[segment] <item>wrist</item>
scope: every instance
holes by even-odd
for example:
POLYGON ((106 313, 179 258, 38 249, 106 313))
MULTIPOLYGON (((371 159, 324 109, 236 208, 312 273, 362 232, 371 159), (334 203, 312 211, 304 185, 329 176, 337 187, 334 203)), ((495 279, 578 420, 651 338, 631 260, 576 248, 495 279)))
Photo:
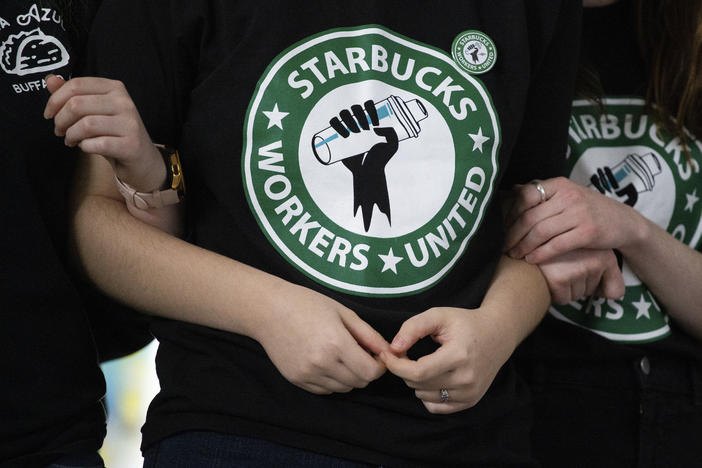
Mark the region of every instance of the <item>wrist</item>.
POLYGON ((167 181, 167 172, 166 165, 160 151, 153 143, 144 153, 145 157, 139 158, 137 162, 133 163, 118 163, 115 167, 115 174, 121 181, 140 192, 151 192, 164 189, 167 181))
POLYGON ((631 228, 624 242, 617 248, 625 258, 634 254, 645 249, 653 233, 654 228, 654 224, 631 207, 632 219, 631 228))
POLYGON ((115 180, 118 189, 127 203, 133 205, 137 208, 143 210, 162 207, 179 203, 184 198, 185 187, 180 160, 177 150, 161 145, 153 146, 160 158, 159 162, 154 162, 155 166, 151 169, 147 168, 146 161, 136 173, 141 177, 140 185, 162 187, 147 191, 140 190, 121 179, 117 168, 115 168, 115 180), (163 181, 163 169, 166 175, 163 181))

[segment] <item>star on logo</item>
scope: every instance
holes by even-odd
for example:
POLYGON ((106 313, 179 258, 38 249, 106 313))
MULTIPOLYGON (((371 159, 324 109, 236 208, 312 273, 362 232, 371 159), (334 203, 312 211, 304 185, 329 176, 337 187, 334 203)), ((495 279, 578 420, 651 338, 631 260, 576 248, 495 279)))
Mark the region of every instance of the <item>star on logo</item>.
POLYGON ((477 134, 469 134, 470 138, 475 142, 473 146, 472 151, 479 150, 482 154, 483 150, 483 144, 491 138, 483 135, 482 130, 480 126, 477 134))
POLYGON ((650 320, 650 316, 649 309, 652 304, 644 299, 643 293, 641 294, 640 301, 631 303, 637 308, 637 313, 636 318, 637 320, 643 316, 650 320))
POLYGON ((399 257, 394 255, 392 247, 391 247, 387 255, 378 254, 379 258, 385 263, 381 271, 381 273, 391 269, 397 276, 397 271, 396 266, 404 257, 399 257))
POLYGON ((290 114, 287 112, 283 112, 279 111, 277 102, 272 111, 263 111, 264 115, 270 120, 266 129, 270 129, 272 126, 276 126, 282 130, 283 130, 282 119, 290 114))
POLYGON ((695 188, 692 193, 689 193, 685 195, 687 199, 687 202, 685 207, 685 211, 689 211, 692 212, 694 208, 694 205, 698 202, 700 198, 696 195, 696 188, 695 188))

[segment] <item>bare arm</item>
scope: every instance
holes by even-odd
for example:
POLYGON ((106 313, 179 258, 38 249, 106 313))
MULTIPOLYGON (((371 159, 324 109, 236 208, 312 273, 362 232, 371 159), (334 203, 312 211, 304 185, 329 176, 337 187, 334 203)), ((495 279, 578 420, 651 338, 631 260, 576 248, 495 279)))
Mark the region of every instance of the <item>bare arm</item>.
POLYGON ((364 347, 378 354, 389 346, 382 337, 352 311, 323 295, 183 241, 131 217, 113 183, 111 164, 99 156, 87 155, 80 162, 75 187, 73 230, 76 251, 80 265, 94 283, 110 295, 142 311, 164 317, 203 325, 249 336, 260 342, 279 371, 291 382, 313 393, 343 392, 364 386, 384 373, 385 366, 365 351, 364 347))
POLYGON ((665 307, 667 311, 685 330, 702 341, 702 312, 699 307, 702 302, 702 288, 698 286, 702 281, 702 254, 679 241, 657 225, 635 212, 631 214, 636 220, 638 226, 629 240, 618 248, 633 271, 665 307))
POLYGON ((433 308, 406 321, 391 344, 392 353, 385 353, 381 355, 389 370, 404 379, 431 413, 452 413, 472 407, 483 397, 499 370, 512 354, 517 346, 536 326, 543 317, 550 302, 549 292, 544 279, 537 267, 518 260, 502 257, 490 287, 479 309, 468 309, 441 307, 433 308), (430 336, 442 346, 436 351, 415 361, 406 358, 406 352, 412 345, 425 336, 430 336), (448 402, 441 402, 441 389, 447 389, 451 398, 448 402))

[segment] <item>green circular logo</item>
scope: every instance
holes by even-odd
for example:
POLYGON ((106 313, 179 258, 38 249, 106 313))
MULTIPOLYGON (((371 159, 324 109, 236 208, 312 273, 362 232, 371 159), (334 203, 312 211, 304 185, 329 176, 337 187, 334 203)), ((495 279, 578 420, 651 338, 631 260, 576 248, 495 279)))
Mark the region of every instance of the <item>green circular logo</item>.
POLYGON ((375 25, 357 28, 332 30, 302 41, 279 55, 262 76, 248 109, 242 163, 246 195, 262 230, 281 255, 312 279, 332 288, 353 294, 387 296, 412 294, 430 287, 442 278, 465 252, 482 219, 491 196, 498 167, 500 132, 497 116, 488 93, 480 82, 460 70, 445 52, 415 42, 375 25))
POLYGON ((472 74, 481 74, 490 70, 496 62, 497 58, 497 51, 494 42, 485 34, 476 30, 470 30, 460 33, 453 42, 451 51, 453 58, 462 69, 472 74))

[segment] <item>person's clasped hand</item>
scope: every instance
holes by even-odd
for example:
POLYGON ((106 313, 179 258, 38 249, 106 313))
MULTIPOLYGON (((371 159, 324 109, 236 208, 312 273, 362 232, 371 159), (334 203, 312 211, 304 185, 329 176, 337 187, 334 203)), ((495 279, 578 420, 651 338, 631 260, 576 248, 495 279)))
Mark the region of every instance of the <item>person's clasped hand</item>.
POLYGON ((453 413, 473 407, 485 394, 499 370, 509 357, 517 345, 517 338, 511 339, 508 326, 499 326, 489 308, 468 309, 444 307, 435 307, 408 319, 391 342, 390 350, 382 352, 380 356, 390 372, 402 378, 409 387, 415 390, 415 394, 422 402, 429 412, 437 414, 453 413), (408 358, 406 353, 416 342, 428 335, 441 346, 437 350, 416 360, 408 358))
POLYGON ((505 242, 507 254, 512 258, 521 259, 539 266, 547 281, 554 302, 563 304, 595 294, 614 299, 623 296, 625 285, 613 249, 617 249, 635 234, 631 232, 636 224, 630 223, 632 208, 620 202, 613 200, 590 188, 584 187, 564 177, 559 177, 514 187, 514 201, 507 210, 505 223, 507 231, 505 242), (611 229, 611 223, 616 221, 618 229, 611 229))
POLYGON ((147 192, 159 189, 166 179, 166 171, 162 156, 152 142, 135 105, 122 82, 103 78, 89 77, 76 78, 66 81, 55 75, 48 75, 46 79, 47 87, 51 94, 44 111, 44 118, 54 120, 55 134, 64 138, 65 144, 70 147, 79 147, 83 152, 101 155, 111 163, 117 176, 123 181, 138 190, 147 192))

